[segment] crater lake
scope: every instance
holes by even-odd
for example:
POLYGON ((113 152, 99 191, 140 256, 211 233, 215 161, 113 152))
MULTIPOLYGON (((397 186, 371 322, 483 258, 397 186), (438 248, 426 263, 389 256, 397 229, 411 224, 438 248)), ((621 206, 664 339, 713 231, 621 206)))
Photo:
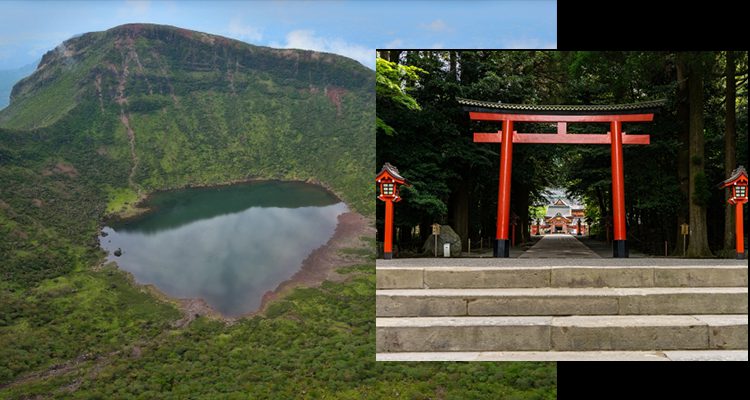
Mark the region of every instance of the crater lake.
POLYGON ((121 269, 132 273, 138 283, 152 284, 165 294, 175 298, 202 298, 213 308, 226 316, 239 316, 256 310, 260 307, 263 295, 294 275, 311 252, 323 245, 333 236, 339 215, 347 211, 348 207, 335 196, 320 186, 296 182, 264 181, 209 188, 195 188, 156 193, 150 196, 144 204, 150 211, 137 217, 108 224, 102 230, 99 243, 108 253, 108 261, 115 261, 121 269))

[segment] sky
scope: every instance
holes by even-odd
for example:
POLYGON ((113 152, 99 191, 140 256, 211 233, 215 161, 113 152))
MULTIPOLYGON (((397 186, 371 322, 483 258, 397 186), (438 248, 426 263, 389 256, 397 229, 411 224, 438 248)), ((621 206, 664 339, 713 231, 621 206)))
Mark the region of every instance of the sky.
POLYGON ((305 49, 335 53, 352 58, 373 69, 376 48, 556 48, 557 14, 556 0, 494 1, 484 0, 462 1, 377 1, 373 0, 345 1, 197 1, 150 0, 68 1, 14 1, 0 0, 0 70, 17 68, 38 61, 44 53, 72 36, 88 32, 105 30, 126 23, 158 23, 225 36, 257 45, 305 49))

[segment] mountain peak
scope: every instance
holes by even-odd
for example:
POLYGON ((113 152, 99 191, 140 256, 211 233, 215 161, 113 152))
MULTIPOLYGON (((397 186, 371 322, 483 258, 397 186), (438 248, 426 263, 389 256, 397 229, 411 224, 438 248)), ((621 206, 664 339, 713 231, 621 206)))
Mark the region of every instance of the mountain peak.
POLYGON ((277 49, 249 44, 221 36, 171 26, 141 23, 119 25, 106 31, 85 33, 67 40, 45 54, 35 72, 15 85, 11 93, 11 104, 0 112, 0 125, 13 128, 28 129, 50 125, 85 100, 96 99, 101 110, 111 103, 134 103, 133 99, 148 97, 146 103, 161 102, 152 96, 165 96, 178 103, 180 97, 189 96, 194 92, 210 90, 216 93, 228 92, 236 95, 245 90, 256 90, 260 87, 273 95, 281 89, 318 93, 327 96, 338 112, 342 111, 340 98, 342 94, 355 90, 372 91, 373 72, 354 60, 334 54, 292 49, 277 49), (44 117, 40 118, 34 114, 41 113, 44 117))
POLYGON ((198 40, 202 42, 210 44, 239 45, 252 46, 247 43, 217 35, 177 27, 169 25, 165 25, 145 23, 130 23, 117 26, 105 31, 109 35, 114 35, 122 37, 137 38, 137 37, 150 38, 156 38, 165 35, 179 35, 187 39, 198 40))
POLYGON ((36 165, 41 176, 76 181, 96 179, 101 190, 110 194, 147 192, 195 184, 238 181, 250 178, 305 180, 325 183, 358 209, 373 211, 369 195, 369 169, 374 161, 374 148, 375 72, 356 61, 329 53, 255 46, 223 37, 170 26, 147 24, 127 24, 104 31, 81 34, 66 41, 47 53, 34 73, 14 86, 11 104, 0 112, 0 131, 50 146, 50 159, 36 165), (54 173, 60 164, 63 170, 76 170, 78 175, 54 173))

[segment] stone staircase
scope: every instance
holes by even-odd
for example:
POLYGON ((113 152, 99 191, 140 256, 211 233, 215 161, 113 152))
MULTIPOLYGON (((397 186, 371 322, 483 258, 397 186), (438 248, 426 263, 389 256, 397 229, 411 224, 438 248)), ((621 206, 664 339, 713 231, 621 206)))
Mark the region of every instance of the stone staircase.
POLYGON ((377 360, 526 360, 649 359, 658 360, 681 359, 747 359, 747 263, 733 260, 621 259, 577 260, 480 259, 413 259, 377 261, 377 360))

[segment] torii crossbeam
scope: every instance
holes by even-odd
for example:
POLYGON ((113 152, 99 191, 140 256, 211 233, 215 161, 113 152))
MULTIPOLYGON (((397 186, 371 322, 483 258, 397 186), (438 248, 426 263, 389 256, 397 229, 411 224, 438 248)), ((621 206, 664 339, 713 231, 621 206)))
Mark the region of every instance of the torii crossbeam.
POLYGON ((664 99, 640 103, 612 105, 537 105, 509 104, 456 98, 473 121, 493 121, 502 123, 502 129, 494 133, 474 133, 474 143, 501 143, 498 197, 498 210, 496 239, 494 249, 494 257, 508 257, 510 245, 508 238, 509 226, 511 176, 513 143, 548 144, 610 144, 612 159, 612 183, 614 236, 613 256, 617 258, 628 258, 628 248, 626 238, 624 195, 624 180, 622 144, 650 144, 650 135, 629 135, 622 131, 622 122, 649 122, 653 120, 655 110, 664 104, 664 99), (610 131, 605 134, 568 134, 567 123, 610 123, 610 131), (515 122, 557 123, 557 133, 518 133, 512 129, 515 122))

